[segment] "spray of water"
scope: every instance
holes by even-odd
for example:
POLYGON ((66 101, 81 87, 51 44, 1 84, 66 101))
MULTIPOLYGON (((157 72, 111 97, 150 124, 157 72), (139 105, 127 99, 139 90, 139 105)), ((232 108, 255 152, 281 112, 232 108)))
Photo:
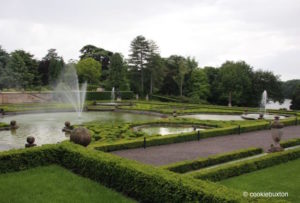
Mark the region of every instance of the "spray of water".
POLYGON ((111 103, 114 103, 115 97, 115 88, 113 86, 111 93, 111 103))
POLYGON ((71 65, 67 65, 69 66, 64 67, 63 71, 62 71, 56 86, 55 91, 56 97, 62 102, 71 104, 76 112, 79 118, 81 117, 82 112, 84 108, 85 99, 86 95, 87 83, 83 83, 80 88, 78 77, 76 69, 71 65))
POLYGON ((267 92, 265 89, 262 94, 262 96, 260 106, 260 110, 265 116, 266 112, 267 98, 267 92))

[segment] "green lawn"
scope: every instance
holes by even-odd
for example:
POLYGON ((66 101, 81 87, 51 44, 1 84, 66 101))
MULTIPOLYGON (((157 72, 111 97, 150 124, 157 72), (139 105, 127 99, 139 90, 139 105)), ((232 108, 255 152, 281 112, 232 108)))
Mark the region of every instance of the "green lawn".
POLYGON ((54 165, 44 167, 39 167, 19 172, 9 173, 0 175, 0 202, 18 202, 22 203, 31 202, 65 202, 90 202, 134 202, 134 201, 89 179, 81 177, 61 167, 54 165))
POLYGON ((300 172, 299 174, 300 168, 300 159, 297 160, 289 162, 272 167, 264 169, 254 172, 239 176, 231 178, 225 180, 220 182, 220 183, 229 187, 248 192, 248 193, 253 192, 288 192, 288 198, 283 198, 292 202, 300 202, 300 172))

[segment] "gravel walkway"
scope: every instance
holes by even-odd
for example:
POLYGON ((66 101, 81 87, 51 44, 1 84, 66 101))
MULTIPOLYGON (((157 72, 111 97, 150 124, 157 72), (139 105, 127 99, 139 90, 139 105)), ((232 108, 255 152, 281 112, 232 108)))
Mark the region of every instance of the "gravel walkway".
MULTIPOLYGON (((244 133, 240 135, 232 135, 217 137, 203 139, 199 141, 195 141, 165 145, 149 147, 145 149, 144 148, 116 151, 112 153, 126 158, 136 160, 140 162, 157 166, 163 165, 185 160, 190 160, 195 159, 201 157, 207 157, 213 155, 232 151, 252 147, 261 147, 266 151, 273 142, 270 134, 271 130, 263 130, 254 132, 244 133)), ((282 130, 284 130, 283 140, 294 138, 300 138, 300 126, 292 126, 290 127, 286 127, 282 130)))

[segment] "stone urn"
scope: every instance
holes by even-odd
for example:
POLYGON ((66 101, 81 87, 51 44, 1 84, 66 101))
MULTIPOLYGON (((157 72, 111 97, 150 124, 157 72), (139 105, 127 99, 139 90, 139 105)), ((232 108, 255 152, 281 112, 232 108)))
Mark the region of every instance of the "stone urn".
POLYGON ((90 133, 87 128, 82 127, 78 127, 71 131, 70 140, 71 141, 77 144, 79 144, 86 147, 87 146, 89 145, 91 141, 91 137, 90 133))
POLYGON ((10 129, 14 130, 19 128, 19 126, 18 126, 16 121, 14 120, 13 119, 10 123, 10 129))
POLYGON ((175 109, 173 112, 173 117, 177 117, 177 113, 175 109))
POLYGON ((35 143, 34 145, 35 139, 35 138, 31 136, 27 137, 27 143, 25 144, 25 148, 33 147, 37 145, 35 143))
POLYGON ((279 117, 280 116, 275 116, 275 119, 271 126, 271 135, 274 142, 274 145, 271 145, 271 149, 269 151, 271 150, 272 152, 277 151, 281 151, 283 150, 280 145, 280 142, 283 135, 283 130, 281 129, 285 126, 280 122, 279 117))
POLYGON ((65 121, 65 127, 61 130, 64 132, 70 133, 73 129, 73 125, 72 127, 71 124, 69 121, 65 121))

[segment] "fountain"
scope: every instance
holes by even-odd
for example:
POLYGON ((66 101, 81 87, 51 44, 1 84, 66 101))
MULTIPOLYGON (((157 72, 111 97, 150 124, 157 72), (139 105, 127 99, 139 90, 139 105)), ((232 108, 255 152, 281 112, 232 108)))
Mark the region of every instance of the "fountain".
POLYGON ((111 103, 114 103, 115 99, 115 87, 113 87, 111 93, 111 103))
POLYGON ((81 117, 81 114, 84 108, 85 99, 86 95, 87 84, 86 82, 81 85, 81 88, 79 85, 78 77, 76 69, 71 65, 67 65, 63 70, 58 81, 57 85, 55 89, 55 93, 59 95, 57 96, 64 102, 70 103, 73 107, 75 111, 76 111, 79 118, 81 117))
POLYGON ((260 112, 264 115, 266 115, 266 111, 267 99, 267 92, 265 89, 262 94, 262 96, 260 106, 260 112))

